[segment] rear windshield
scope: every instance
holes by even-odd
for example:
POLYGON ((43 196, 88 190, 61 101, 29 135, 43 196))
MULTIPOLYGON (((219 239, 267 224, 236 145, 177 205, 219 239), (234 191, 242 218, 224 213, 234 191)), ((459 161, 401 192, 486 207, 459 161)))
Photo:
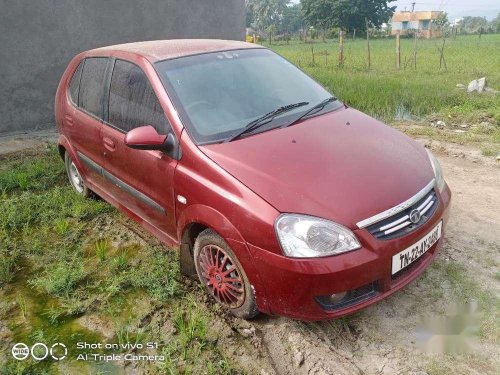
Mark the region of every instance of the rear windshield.
MULTIPOLYGON (((300 102, 307 102, 311 104, 286 113, 283 117, 296 116, 332 95, 302 71, 277 54, 266 49, 247 49, 203 54, 158 62, 156 68, 175 104, 180 116, 190 135, 198 143, 210 143, 223 141, 255 119, 282 106, 300 102)), ((270 122, 262 131, 278 126, 279 118, 274 122, 270 122)), ((328 106, 328 110, 342 105, 336 102, 328 106)))

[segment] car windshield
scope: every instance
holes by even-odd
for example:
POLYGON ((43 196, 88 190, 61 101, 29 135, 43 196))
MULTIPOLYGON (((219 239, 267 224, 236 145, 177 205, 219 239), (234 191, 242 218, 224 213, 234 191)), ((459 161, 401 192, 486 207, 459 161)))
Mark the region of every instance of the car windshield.
MULTIPOLYGON (((174 103, 187 130, 196 143, 206 143, 221 142, 228 139, 247 125, 260 117, 281 107, 296 103, 305 102, 309 104, 281 114, 264 126, 257 128, 254 132, 261 132, 284 124, 332 95, 302 71, 277 54, 266 49, 255 48, 203 54, 156 62, 156 68, 174 103)), ((341 107, 340 102, 332 102, 319 113, 341 107)))

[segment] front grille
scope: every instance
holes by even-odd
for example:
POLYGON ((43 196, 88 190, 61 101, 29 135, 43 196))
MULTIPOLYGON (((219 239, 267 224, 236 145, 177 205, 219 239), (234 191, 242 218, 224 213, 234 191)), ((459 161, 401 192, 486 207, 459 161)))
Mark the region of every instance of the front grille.
POLYGON ((438 198, 433 188, 431 191, 413 205, 398 213, 367 227, 367 230, 376 238, 382 240, 387 240, 397 238, 410 233, 420 227, 431 218, 438 206, 438 198), (420 218, 417 222, 413 222, 410 218, 411 214, 416 212, 417 210, 420 218))

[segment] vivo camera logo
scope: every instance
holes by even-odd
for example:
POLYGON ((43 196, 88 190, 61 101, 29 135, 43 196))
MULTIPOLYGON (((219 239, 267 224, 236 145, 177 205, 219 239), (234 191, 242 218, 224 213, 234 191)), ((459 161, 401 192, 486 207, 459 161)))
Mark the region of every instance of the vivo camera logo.
POLYGON ((11 351, 13 357, 18 360, 26 360, 31 353, 32 358, 36 360, 41 361, 45 359, 50 355, 52 359, 58 361, 64 359, 67 355, 68 351, 66 346, 62 343, 57 343, 53 344, 50 348, 43 343, 34 343, 31 347, 23 343, 16 343, 13 347, 11 351))

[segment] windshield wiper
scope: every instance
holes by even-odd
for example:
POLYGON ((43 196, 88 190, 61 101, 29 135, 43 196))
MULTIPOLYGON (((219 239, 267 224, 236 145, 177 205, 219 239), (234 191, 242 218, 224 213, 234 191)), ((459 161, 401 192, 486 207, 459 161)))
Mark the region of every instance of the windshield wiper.
POLYGON ((282 128, 284 128, 292 125, 296 123, 306 117, 312 114, 313 112, 321 110, 328 104, 330 103, 338 100, 337 98, 332 96, 324 100, 316 105, 312 107, 304 113, 302 114, 296 119, 289 123, 282 126, 282 128))
POLYGON ((269 123, 272 119, 278 115, 289 111, 309 104, 309 102, 301 102, 284 106, 283 106, 260 117, 246 125, 245 127, 224 141, 225 142, 230 142, 258 128, 259 127, 269 123))

